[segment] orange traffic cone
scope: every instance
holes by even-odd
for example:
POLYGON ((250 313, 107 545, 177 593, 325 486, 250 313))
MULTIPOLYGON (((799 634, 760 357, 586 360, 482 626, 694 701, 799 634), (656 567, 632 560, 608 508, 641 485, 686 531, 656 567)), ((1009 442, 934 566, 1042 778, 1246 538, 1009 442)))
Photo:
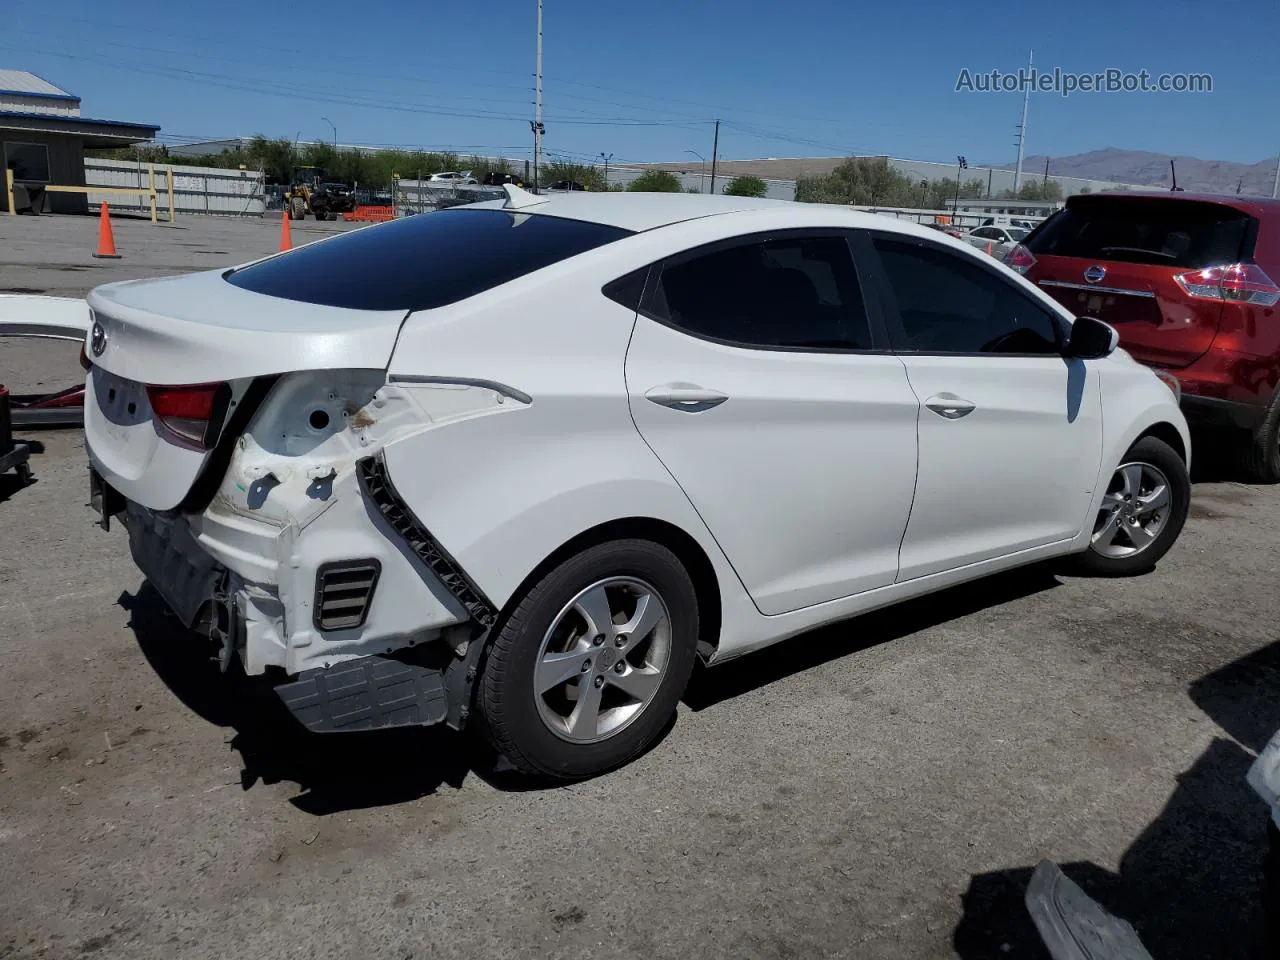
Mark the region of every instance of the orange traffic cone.
POLYGON ((282 252, 291 250, 292 248, 290 217, 290 210, 286 207, 283 212, 282 223, 281 240, 279 250, 282 252))
POLYGON ((111 224, 109 217, 108 204, 104 201, 101 205, 98 250, 92 255, 96 258, 121 259, 120 255, 116 251, 111 224))

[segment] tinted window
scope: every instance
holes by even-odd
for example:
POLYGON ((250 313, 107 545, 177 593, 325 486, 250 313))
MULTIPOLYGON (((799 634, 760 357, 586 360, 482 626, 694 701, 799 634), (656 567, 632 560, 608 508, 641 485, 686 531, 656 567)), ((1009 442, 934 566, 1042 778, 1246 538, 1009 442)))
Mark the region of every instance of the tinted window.
POLYGON ((1250 217, 1243 212, 1221 205, 1194 201, 1151 198, 1136 199, 1099 197, 1071 203, 1030 236, 1027 246, 1035 254, 1195 268, 1238 261, 1246 254, 1242 249, 1250 217))
POLYGON ((1057 354, 1057 327, 1051 315, 1020 291, 991 272, 952 253, 921 244, 877 238, 875 245, 896 302, 906 340, 905 349, 933 353, 990 353, 1057 354))
POLYGON ((982 239, 999 239, 1000 233, 996 228, 990 227, 981 227, 972 231, 972 236, 982 239))
POLYGON ((420 310, 451 304, 554 263, 631 234, 627 230, 595 223, 493 209, 471 210, 452 209, 408 217, 298 248, 284 255, 232 272, 226 279, 234 285, 270 296, 337 307, 377 310, 420 310))
POLYGON ((637 311, 640 306, 649 269, 646 267, 619 278, 606 285, 603 290, 604 295, 624 306, 637 311))
POLYGON ((841 237, 780 238, 721 249, 664 266, 656 291, 653 309, 659 317, 692 334, 749 346, 803 349, 871 349, 871 340, 866 312, 847 242, 841 237))

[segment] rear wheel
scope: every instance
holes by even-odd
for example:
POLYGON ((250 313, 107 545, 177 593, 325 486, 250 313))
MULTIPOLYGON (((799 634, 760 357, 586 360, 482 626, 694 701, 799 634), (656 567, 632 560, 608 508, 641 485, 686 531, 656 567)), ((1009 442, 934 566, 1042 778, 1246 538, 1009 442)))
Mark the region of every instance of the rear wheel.
POLYGON ((1185 463, 1169 445, 1154 437, 1143 437, 1132 446, 1112 475, 1095 520, 1089 547, 1076 561, 1082 572, 1104 576, 1123 576, 1148 571, 1164 556, 1176 540, 1186 520, 1190 499, 1190 481, 1185 463))
POLYGON ((630 761, 654 741, 672 716, 693 669, 698 631, 698 605, 692 582, 678 558, 663 546, 646 540, 623 540, 592 547, 562 563, 528 590, 503 625, 490 650, 479 685, 479 703, 493 746, 523 773, 542 778, 570 780, 597 775, 630 761))
POLYGON ((305 201, 299 197, 291 198, 289 212, 290 218, 296 220, 305 218, 306 208, 305 201))
POLYGON ((1241 466, 1248 479, 1256 483, 1273 484, 1280 482, 1280 391, 1268 407, 1261 424, 1253 431, 1241 452, 1241 466))

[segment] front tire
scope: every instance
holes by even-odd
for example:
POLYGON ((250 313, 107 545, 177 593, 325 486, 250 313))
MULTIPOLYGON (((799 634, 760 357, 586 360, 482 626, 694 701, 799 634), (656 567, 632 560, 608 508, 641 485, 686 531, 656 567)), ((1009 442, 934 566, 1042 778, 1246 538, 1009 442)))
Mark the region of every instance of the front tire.
POLYGON ((680 560, 669 549, 650 541, 632 539, 600 544, 569 558, 539 580, 520 599, 493 642, 479 682, 478 701, 492 745, 521 772, 537 778, 566 781, 593 776, 625 764, 650 746, 670 721, 694 667, 699 626, 698 602, 692 582, 680 560))
POLYGON ((291 200, 288 213, 291 219, 296 220, 304 219, 306 211, 306 201, 299 197, 296 197, 291 200))
POLYGON ((1190 503, 1190 480, 1185 462, 1167 443, 1149 435, 1137 441, 1124 456, 1112 476, 1095 520, 1089 547, 1076 561, 1080 572, 1096 576, 1125 576, 1148 571, 1170 550, 1184 526, 1190 503))

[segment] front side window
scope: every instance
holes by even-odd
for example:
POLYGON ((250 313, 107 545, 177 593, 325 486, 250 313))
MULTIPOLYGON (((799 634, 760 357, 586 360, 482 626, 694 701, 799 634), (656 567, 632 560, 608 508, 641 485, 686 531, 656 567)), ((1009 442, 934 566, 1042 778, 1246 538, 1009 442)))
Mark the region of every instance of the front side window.
POLYGON ((960 256, 924 243, 877 238, 874 243, 897 308, 905 341, 901 349, 917 352, 951 354, 1058 354, 1058 326, 1050 313, 1000 277, 960 256))
POLYGON ((691 334, 743 346, 797 350, 871 349, 872 343, 866 310, 847 241, 840 235, 784 237, 746 243, 691 256, 663 265, 650 310, 659 319, 691 334))

